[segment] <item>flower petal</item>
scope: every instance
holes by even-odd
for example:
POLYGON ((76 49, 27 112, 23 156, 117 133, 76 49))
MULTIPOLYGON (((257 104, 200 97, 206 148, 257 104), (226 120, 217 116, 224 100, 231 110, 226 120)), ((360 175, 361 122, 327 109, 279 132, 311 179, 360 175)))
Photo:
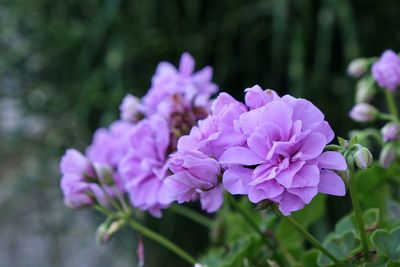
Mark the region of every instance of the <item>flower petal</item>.
POLYGON ((339 175, 332 171, 328 170, 322 170, 321 173, 320 178, 320 182, 318 186, 318 190, 321 194, 322 193, 339 196, 344 196, 346 193, 346 188, 344 183, 342 179, 339 175))
POLYGON ((209 191, 201 193, 200 195, 200 199, 202 208, 203 209, 210 213, 217 211, 222 205, 223 201, 223 194, 221 188, 217 186, 213 189, 209 191))
POLYGON ((222 155, 219 161, 220 161, 221 164, 235 164, 250 165, 254 165, 263 163, 265 160, 256 155, 253 151, 247 148, 243 147, 232 147, 225 151, 222 155))
POLYGON ((338 152, 330 151, 329 151, 322 153, 318 158, 318 164, 320 168, 328 169, 339 170, 343 171, 347 169, 347 164, 343 156, 338 152))
POLYGON ((248 189, 247 185, 251 178, 252 172, 252 170, 248 168, 245 168, 239 165, 233 165, 226 170, 223 175, 223 185, 224 187, 229 193, 234 194, 247 194, 248 189))

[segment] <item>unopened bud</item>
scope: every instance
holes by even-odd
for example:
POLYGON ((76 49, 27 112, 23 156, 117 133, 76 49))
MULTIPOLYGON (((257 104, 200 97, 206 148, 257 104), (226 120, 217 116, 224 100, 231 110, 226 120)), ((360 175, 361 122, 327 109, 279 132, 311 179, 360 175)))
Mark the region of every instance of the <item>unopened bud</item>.
POLYGON ((95 171, 101 182, 105 184, 110 186, 114 185, 113 172, 110 166, 104 164, 94 163, 94 167, 95 171))
POLYGON ((380 163, 384 168, 388 168, 392 163, 392 162, 396 160, 397 154, 396 148, 393 143, 388 143, 383 146, 383 147, 380 154, 380 160, 379 158, 380 163))
POLYGON ((124 120, 132 122, 136 122, 140 116, 140 111, 139 113, 140 105, 140 100, 136 97, 132 95, 128 94, 124 98, 120 106, 120 116, 122 120, 124 120))
POLYGON ((354 106, 350 112, 349 115, 354 121, 361 122, 368 122, 372 121, 376 119, 379 113, 377 109, 373 106, 369 104, 365 103, 359 103, 354 106))
POLYGON ((355 78, 357 78, 361 76, 368 70, 369 64, 369 60, 365 58, 360 58, 352 60, 348 66, 348 67, 347 71, 349 75, 355 78))
POLYGON ((356 103, 359 103, 370 102, 374 96, 376 92, 376 89, 374 85, 374 81, 372 77, 371 76, 362 79, 357 83, 356 88, 356 92, 355 99, 356 103))
POLYGON ((96 232, 96 238, 99 243, 103 244, 108 242, 112 236, 114 234, 120 229, 121 229, 124 224, 124 222, 120 220, 119 221, 105 222, 99 225, 96 232))
POLYGON ((396 140, 398 139, 400 130, 400 125, 399 123, 391 122, 389 123, 387 123, 381 130, 382 137, 385 142, 396 140))
POLYGON ((366 169, 371 165, 373 161, 373 157, 370 151, 365 147, 360 147, 354 154, 354 160, 358 168, 362 169, 366 169))

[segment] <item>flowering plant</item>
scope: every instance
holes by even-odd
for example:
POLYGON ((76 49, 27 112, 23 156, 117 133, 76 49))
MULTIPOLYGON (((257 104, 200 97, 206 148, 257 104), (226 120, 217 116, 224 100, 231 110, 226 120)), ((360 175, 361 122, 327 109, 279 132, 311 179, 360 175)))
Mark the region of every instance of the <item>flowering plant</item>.
MULTIPOLYGON (((98 129, 84 154, 74 149, 67 150, 60 163, 62 176, 61 183, 65 204, 71 208, 92 207, 107 217, 97 230, 97 237, 100 242, 107 242, 114 233, 126 225, 164 246, 193 266, 395 266, 400 260, 399 228, 387 231, 400 221, 380 227, 379 216, 388 220, 383 209, 370 209, 362 212, 361 207, 366 205, 358 187, 364 176, 382 170, 372 159, 370 136, 375 137, 382 146, 379 162, 385 168, 390 168, 398 158, 400 125, 393 93, 400 84, 400 59, 393 51, 387 51, 378 59, 357 59, 350 64, 348 73, 360 79, 357 86, 356 105, 350 112, 350 117, 359 122, 368 122, 379 119, 387 121, 380 133, 373 129, 352 131, 349 141, 338 137, 338 144, 330 144, 335 138, 334 131, 321 110, 307 100, 288 95, 280 96, 273 89, 264 90, 258 85, 245 89, 243 103, 224 92, 218 93, 218 86, 212 82, 212 69, 208 66, 195 73, 195 60, 187 53, 183 53, 178 69, 168 62, 160 62, 147 93, 142 99, 129 95, 125 96, 120 107, 120 119, 105 128, 98 129), (154 217, 161 218, 165 209, 170 209, 207 227, 215 233, 224 227, 225 233, 216 237, 232 249, 227 252, 213 246, 203 257, 196 259, 174 243, 141 224, 139 213, 147 212, 154 217), (323 244, 309 232, 308 227, 322 217, 326 195, 344 197, 348 191, 352 202, 353 212, 339 221, 334 231, 327 234, 323 244), (388 102, 390 114, 382 113, 370 103, 378 87, 382 88, 388 102), (198 201, 206 214, 214 213, 215 224, 209 215, 199 214, 181 204, 198 201), (232 224, 243 222, 247 233, 239 232, 232 240, 226 237, 236 231, 232 224), (313 248, 307 250, 303 243, 305 239, 313 248)), ((144 247, 139 243, 138 251, 139 263, 144 263, 144 247)))

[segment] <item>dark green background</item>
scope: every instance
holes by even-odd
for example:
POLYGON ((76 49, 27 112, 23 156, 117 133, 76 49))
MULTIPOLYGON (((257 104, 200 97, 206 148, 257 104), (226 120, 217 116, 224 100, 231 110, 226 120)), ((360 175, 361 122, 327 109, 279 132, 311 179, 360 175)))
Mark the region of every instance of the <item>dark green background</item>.
MULTIPOLYGON (((130 231, 120 235, 110 244, 102 247, 96 244, 93 235, 101 218, 88 211, 74 212, 64 208, 59 190, 58 159, 67 147, 84 148, 90 140, 92 132, 99 126, 104 126, 117 118, 119 102, 127 92, 142 96, 149 87, 151 77, 159 61, 167 60, 177 64, 182 52, 188 51, 196 58, 198 66, 211 65, 214 69, 214 79, 222 91, 228 91, 240 99, 244 88, 257 84, 312 101, 324 112, 335 131, 344 137, 349 129, 356 127, 346 116, 353 103, 354 83, 346 74, 346 66, 351 59, 361 56, 375 56, 388 47, 398 51, 400 46, 399 16, 400 0, 266 0, 262 1, 160 0, 83 0, 2 0, 0 4, 0 241, 0 267, 17 266, 135 266, 135 237, 130 231)), ((149 225, 171 237, 194 253, 199 253, 207 240, 207 235, 201 227, 195 227, 187 221, 167 213, 161 222, 149 219, 149 225)), ((146 243, 147 266, 180 266, 174 256, 155 246, 146 243)), ((341 205, 330 202, 332 222, 346 210, 341 205)))

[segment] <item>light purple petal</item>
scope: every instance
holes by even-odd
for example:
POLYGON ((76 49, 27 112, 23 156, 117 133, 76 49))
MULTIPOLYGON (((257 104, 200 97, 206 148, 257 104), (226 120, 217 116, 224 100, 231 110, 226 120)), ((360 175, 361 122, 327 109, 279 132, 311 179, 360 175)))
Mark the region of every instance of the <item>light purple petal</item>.
POLYGON ((252 170, 248 168, 245 168, 239 165, 234 165, 232 166, 231 166, 224 172, 223 177, 223 185, 226 190, 230 193, 235 195, 236 194, 247 194, 248 187, 247 186, 248 181, 250 181, 252 172, 252 170))
POLYGON ((179 67, 179 72, 184 76, 189 76, 193 73, 195 64, 194 58, 188 53, 184 53, 181 57, 179 67))
POLYGON ((293 179, 291 187, 293 188, 300 187, 314 187, 318 186, 320 179, 320 169, 315 165, 304 165, 296 174, 293 179))
POLYGON ((287 216, 291 215, 291 212, 296 211, 302 209, 305 205, 303 201, 297 196, 290 193, 285 192, 282 198, 280 199, 279 204, 279 209, 282 213, 283 215, 287 216))
POLYGON ((259 133, 255 132, 256 133, 251 134, 249 138, 247 139, 247 143, 248 147, 260 157, 265 159, 266 158, 268 153, 267 149, 268 149, 267 141, 264 136, 259 133))
POLYGON ((254 187, 250 187, 249 190, 248 197, 249 195, 249 200, 254 203, 257 203, 263 200, 276 198, 278 196, 283 193, 284 189, 283 187, 273 180, 268 180, 254 187))
POLYGON ((312 133, 305 137, 302 141, 301 147, 299 151, 301 152, 300 158, 304 160, 308 160, 313 159, 320 155, 323 151, 326 145, 326 137, 319 133, 312 133))
POLYGON ((309 204, 313 198, 317 195, 318 191, 318 187, 304 187, 300 188, 291 188, 287 189, 289 193, 293 194, 299 197, 305 204, 309 204))
POLYGON ((328 169, 337 170, 343 171, 347 169, 347 164, 343 156, 338 152, 331 151, 327 151, 323 153, 318 157, 318 164, 320 168, 328 169))
POLYGON ((346 195, 346 188, 344 183, 342 179, 339 175, 332 171, 328 170, 324 170, 322 171, 321 172, 320 179, 320 183, 318 187, 319 192, 331 195, 342 196, 346 195))
POLYGON ((292 182, 296 173, 302 168, 305 163, 304 161, 297 161, 295 162, 290 164, 288 168, 282 171, 278 174, 277 173, 276 179, 279 183, 280 184, 284 186, 285 188, 292 187, 292 182))
POLYGON ((213 189, 209 191, 201 193, 200 195, 200 199, 202 208, 203 209, 210 213, 217 211, 222 205, 223 201, 223 194, 221 188, 217 186, 213 189))
POLYGON ((265 160, 257 156, 254 152, 247 148, 243 147, 232 147, 223 153, 219 161, 220 161, 221 164, 235 164, 250 165, 262 164, 265 160))

